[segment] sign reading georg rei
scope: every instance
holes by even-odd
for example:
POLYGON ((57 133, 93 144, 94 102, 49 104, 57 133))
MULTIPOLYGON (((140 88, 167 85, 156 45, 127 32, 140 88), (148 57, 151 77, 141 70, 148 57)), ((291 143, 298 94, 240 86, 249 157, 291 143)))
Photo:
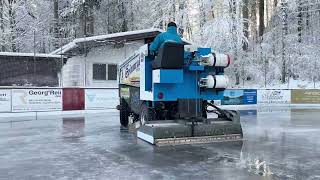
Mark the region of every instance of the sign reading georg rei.
POLYGON ((62 109, 62 90, 60 89, 13 89, 12 92, 12 111, 15 112, 19 112, 38 111, 61 111, 62 109))

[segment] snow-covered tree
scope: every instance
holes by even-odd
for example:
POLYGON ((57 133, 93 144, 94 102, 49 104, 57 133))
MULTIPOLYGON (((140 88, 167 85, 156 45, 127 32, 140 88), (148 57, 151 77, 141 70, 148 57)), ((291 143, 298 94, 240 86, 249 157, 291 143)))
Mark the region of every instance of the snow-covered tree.
POLYGON ((254 84, 260 87, 273 86, 278 83, 289 83, 297 80, 309 82, 319 81, 319 74, 316 70, 318 66, 317 58, 320 54, 319 48, 320 44, 320 3, 316 0, 178 0, 50 0, 0 0, 0 51, 39 52, 48 53, 76 38, 154 27, 165 29, 168 22, 173 21, 177 23, 179 32, 186 38, 201 46, 211 47, 216 51, 231 54, 234 60, 233 66, 227 69, 227 73, 234 81, 232 86, 250 86, 254 84))

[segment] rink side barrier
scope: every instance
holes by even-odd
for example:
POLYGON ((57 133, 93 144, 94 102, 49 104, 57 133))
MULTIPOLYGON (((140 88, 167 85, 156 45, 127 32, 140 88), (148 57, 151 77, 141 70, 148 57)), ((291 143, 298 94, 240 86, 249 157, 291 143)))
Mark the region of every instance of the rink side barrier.
MULTIPOLYGON (((41 112, 62 111, 85 110, 103 110, 114 109, 119 103, 118 92, 118 88, 40 88, 24 88, 1 87, 0 90, 0 112, 6 113, 15 112, 41 112)), ((218 105, 286 105, 305 104, 303 105, 320 104, 320 89, 293 89, 291 90, 285 89, 226 89, 223 100, 214 102, 218 105)))
POLYGON ((103 110, 114 109, 119 104, 118 95, 118 88, 38 88, 34 87, 30 88, 24 88, 0 88, 0 113, 7 113, 14 112, 12 113, 27 112, 45 112, 62 111, 85 110, 103 110))

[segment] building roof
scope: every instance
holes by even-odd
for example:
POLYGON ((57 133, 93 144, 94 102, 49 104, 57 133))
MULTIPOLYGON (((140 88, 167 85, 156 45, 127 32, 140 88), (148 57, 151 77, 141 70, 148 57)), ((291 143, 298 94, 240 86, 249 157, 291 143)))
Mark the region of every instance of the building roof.
MULTIPOLYGON (((46 54, 42 54, 26 53, 10 52, 0 52, 0 57, 34 57, 34 56, 38 58, 61 58, 61 55, 46 54)), ((65 58, 64 56, 63 58, 65 58)))
POLYGON ((123 32, 104 35, 95 36, 75 39, 71 42, 60 48, 56 50, 49 54, 56 55, 62 54, 67 55, 72 55, 82 50, 80 49, 95 47, 104 45, 108 43, 117 43, 133 41, 146 39, 147 38, 152 38, 156 36, 160 33, 164 31, 160 29, 151 28, 153 29, 148 29, 133 31, 123 32))

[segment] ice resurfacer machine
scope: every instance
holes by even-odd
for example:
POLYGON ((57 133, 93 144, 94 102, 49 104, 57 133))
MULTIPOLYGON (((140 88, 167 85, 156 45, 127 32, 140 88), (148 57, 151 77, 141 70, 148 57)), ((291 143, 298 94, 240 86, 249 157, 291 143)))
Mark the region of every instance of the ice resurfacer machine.
POLYGON ((138 125, 137 133, 137 137, 155 145, 172 144, 179 144, 202 143, 221 141, 233 141, 242 139, 242 130, 240 122, 240 117, 238 111, 223 110, 214 105, 214 100, 221 100, 225 89, 228 83, 228 79, 224 74, 224 69, 230 65, 231 61, 228 55, 214 53, 210 48, 195 48, 190 45, 184 45, 171 42, 166 42, 159 50, 157 56, 150 55, 147 44, 143 46, 129 58, 125 62, 120 65, 119 84, 120 106, 117 107, 120 111, 120 122, 122 126, 127 127, 133 124, 138 125), (213 113, 217 115, 210 118, 213 113))

